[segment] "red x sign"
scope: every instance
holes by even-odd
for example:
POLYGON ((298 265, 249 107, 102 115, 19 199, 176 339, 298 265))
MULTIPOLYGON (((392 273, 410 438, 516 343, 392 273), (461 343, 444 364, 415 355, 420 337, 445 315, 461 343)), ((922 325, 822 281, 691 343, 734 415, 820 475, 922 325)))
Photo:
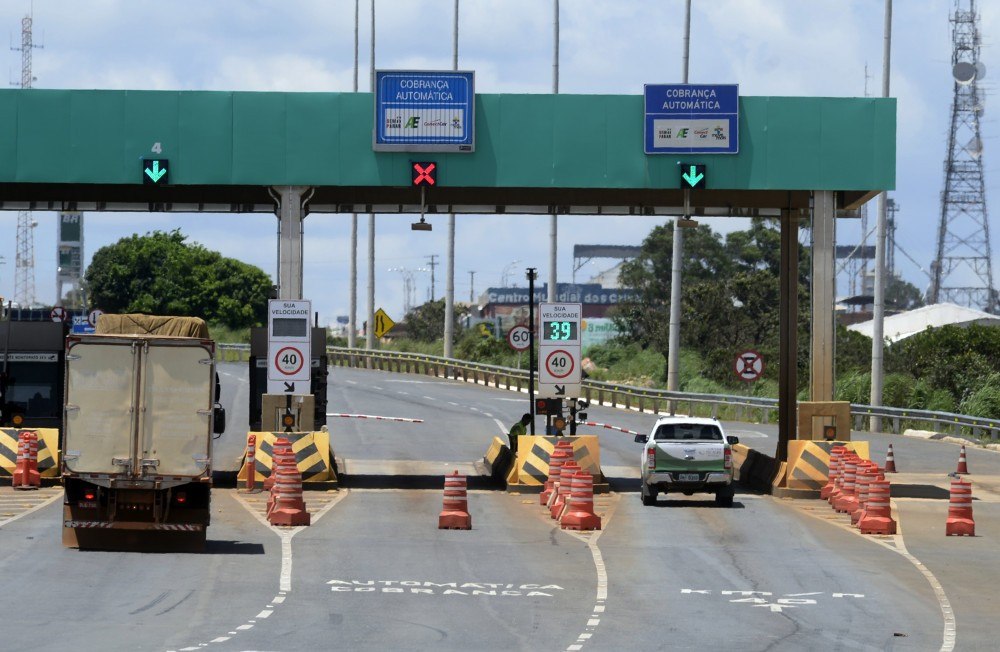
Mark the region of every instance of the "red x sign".
POLYGON ((436 162, 412 162, 412 186, 418 186, 425 185, 432 186, 436 184, 436 162))

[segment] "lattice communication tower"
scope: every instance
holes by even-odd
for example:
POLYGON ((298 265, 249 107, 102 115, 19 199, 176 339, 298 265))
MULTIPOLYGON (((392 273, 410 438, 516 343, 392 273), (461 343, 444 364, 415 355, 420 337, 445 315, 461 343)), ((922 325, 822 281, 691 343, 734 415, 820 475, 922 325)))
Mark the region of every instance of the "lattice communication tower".
MULTIPOLYGON (((35 265, 33 232, 37 224, 28 210, 18 212, 16 239, 15 283, 13 300, 22 307, 29 308, 35 304, 35 265)), ((21 51, 22 71, 20 86, 23 89, 31 88, 33 80, 32 71, 32 50, 38 46, 33 44, 32 35, 32 15, 26 15, 22 20, 22 42, 20 48, 10 48, 14 51, 21 51)))
POLYGON ((956 0, 951 18, 953 47, 952 66, 954 89, 947 157, 945 161, 945 180, 942 197, 936 256, 932 265, 931 284, 928 294, 928 303, 951 302, 995 313, 1000 309, 997 292, 993 283, 989 229, 982 158, 983 147, 979 122, 984 111, 983 96, 977 84, 986 72, 980 58, 980 37, 975 0, 956 0))

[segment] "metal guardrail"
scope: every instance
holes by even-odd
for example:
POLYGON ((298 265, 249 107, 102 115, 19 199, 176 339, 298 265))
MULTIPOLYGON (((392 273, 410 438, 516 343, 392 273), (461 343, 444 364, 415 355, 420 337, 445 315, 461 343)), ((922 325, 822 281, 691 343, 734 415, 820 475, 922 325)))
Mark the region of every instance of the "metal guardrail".
MULTIPOLYGON (((778 399, 746 396, 705 394, 636 387, 587 379, 583 383, 584 399, 592 404, 659 414, 685 413, 729 420, 770 423, 778 409, 778 399)), ((330 365, 379 370, 401 373, 413 373, 453 379, 514 391, 527 391, 528 371, 437 356, 407 352, 326 347, 330 365)), ((957 436, 977 438, 987 437, 993 441, 1000 441, 1000 421, 958 414, 900 408, 850 404, 855 431, 869 431, 872 417, 880 417, 885 425, 890 424, 889 432, 897 434, 907 428, 930 429, 957 436)), ((220 361, 249 361, 249 344, 218 344, 220 361)))

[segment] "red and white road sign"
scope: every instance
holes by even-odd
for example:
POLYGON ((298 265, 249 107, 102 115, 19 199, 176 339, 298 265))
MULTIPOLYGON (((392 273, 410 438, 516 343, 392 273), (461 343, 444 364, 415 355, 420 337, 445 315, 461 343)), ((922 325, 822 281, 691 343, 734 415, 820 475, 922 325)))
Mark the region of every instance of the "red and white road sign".
POLYGON ((56 306, 51 309, 50 315, 52 322, 62 322, 66 320, 67 316, 67 312, 65 308, 61 306, 56 306))
POLYGON ((273 360, 274 366, 277 371, 290 379, 294 379, 303 368, 305 361, 305 357, 302 352, 302 347, 289 345, 283 347, 278 350, 273 360))
POLYGON ((96 328, 97 323, 100 316, 105 313, 99 309, 95 309, 89 312, 88 318, 88 322, 92 327, 96 328))
POLYGON ((575 368, 574 356, 569 351, 562 349, 556 349, 548 353, 544 362, 545 367, 545 371, 555 379, 561 379, 569 376, 575 368))
POLYGON ((762 376, 765 366, 763 357, 759 352, 752 350, 747 350, 738 354, 734 362, 734 371, 739 378, 744 381, 751 382, 758 379, 762 376))
POLYGON ((520 352, 528 349, 530 341, 530 331, 526 326, 521 325, 511 328, 508 332, 507 337, 507 341, 511 348, 520 352))

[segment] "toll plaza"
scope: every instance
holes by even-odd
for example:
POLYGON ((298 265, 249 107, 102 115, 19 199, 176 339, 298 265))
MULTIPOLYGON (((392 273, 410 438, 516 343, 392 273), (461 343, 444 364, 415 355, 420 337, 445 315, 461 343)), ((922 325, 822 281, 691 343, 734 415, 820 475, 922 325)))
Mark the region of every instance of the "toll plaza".
MULTIPOLYGON (((276 213, 279 221, 279 299, 301 299, 305 218, 312 213, 455 213, 462 216, 479 213, 594 215, 770 216, 780 220, 782 271, 779 460, 787 459, 787 442, 796 438, 797 240, 799 225, 810 220, 813 234, 813 279, 833 279, 833 223, 837 215, 847 215, 878 192, 895 187, 895 99, 738 96, 726 84, 690 86, 698 97, 664 96, 658 109, 652 95, 556 95, 472 94, 474 144, 421 155, 422 170, 434 163, 434 184, 414 184, 411 152, 379 151, 373 145, 375 99, 371 93, 264 93, 176 91, 5 90, 0 98, 0 210, 276 213), (658 155, 646 153, 676 139, 681 148, 658 155), (700 96, 712 91, 726 100, 704 104, 700 96)), ((833 398, 832 292, 813 297, 810 400, 820 402, 833 398)))

